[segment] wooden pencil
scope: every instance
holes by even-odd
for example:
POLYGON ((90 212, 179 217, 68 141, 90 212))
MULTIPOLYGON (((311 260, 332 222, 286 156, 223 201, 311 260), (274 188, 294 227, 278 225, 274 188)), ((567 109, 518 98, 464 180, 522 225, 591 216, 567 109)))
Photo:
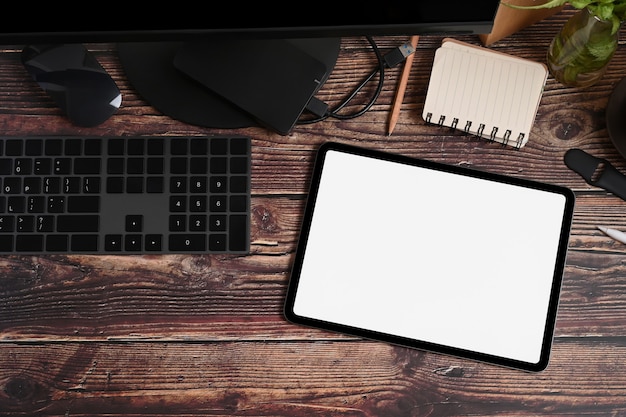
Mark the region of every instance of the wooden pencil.
MULTIPOLYGON (((397 88, 395 97, 393 102, 388 123, 387 135, 391 135, 398 120, 403 101, 406 88, 415 53, 411 53, 406 59, 397 88)), ((416 48, 419 39, 419 35, 412 36, 410 41, 413 48, 416 48)))

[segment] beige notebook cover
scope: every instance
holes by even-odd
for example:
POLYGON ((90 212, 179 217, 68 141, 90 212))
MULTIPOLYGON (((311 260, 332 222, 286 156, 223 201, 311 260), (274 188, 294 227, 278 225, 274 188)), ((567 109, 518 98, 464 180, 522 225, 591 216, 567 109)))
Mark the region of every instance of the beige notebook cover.
POLYGON ((445 39, 435 55, 422 117, 427 122, 460 130, 472 135, 518 148, 523 147, 528 141, 548 74, 547 68, 544 64, 502 53, 452 39, 445 39))

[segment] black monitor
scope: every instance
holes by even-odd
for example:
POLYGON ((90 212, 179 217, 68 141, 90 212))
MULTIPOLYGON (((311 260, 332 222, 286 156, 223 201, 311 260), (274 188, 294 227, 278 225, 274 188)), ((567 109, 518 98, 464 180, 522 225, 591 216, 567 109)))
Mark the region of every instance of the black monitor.
MULTIPOLYGON (((264 124, 250 109, 241 107, 241 99, 247 107, 249 98, 253 99, 251 106, 263 106, 269 112, 282 112, 281 107, 268 109, 266 104, 281 102, 268 97, 252 96, 278 90, 274 84, 285 80, 295 84, 308 76, 315 81, 315 89, 319 89, 331 72, 338 55, 340 38, 350 36, 414 35, 434 34, 457 35, 490 33, 500 0, 415 0, 411 2, 390 1, 366 6, 363 2, 349 5, 308 3, 273 6, 261 1, 249 4, 230 1, 217 6, 181 1, 164 5, 142 6, 145 10, 117 9, 112 12, 70 13, 62 8, 40 12, 43 19, 22 19, 15 28, 7 27, 0 28, 0 44, 73 43, 115 42, 128 80, 144 98, 162 112, 182 121, 206 127, 233 128, 264 124), (241 79, 264 84, 261 88, 240 83, 241 79), (216 86, 229 86, 223 91, 214 91, 216 86), (302 74, 292 80, 291 74, 302 74)), ((310 86, 303 89, 301 94, 307 95, 310 86)), ((286 94, 286 102, 294 98, 286 94)))

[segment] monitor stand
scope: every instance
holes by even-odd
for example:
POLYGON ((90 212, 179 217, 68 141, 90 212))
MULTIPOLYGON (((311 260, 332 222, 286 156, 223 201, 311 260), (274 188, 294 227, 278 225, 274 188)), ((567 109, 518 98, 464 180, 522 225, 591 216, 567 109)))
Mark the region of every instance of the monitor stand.
MULTIPOLYGON (((257 118, 236 106, 228 99, 217 94, 180 71, 174 65, 174 61, 184 42, 126 42, 117 45, 119 57, 127 78, 136 91, 150 104, 166 115, 189 124, 212 128, 239 128, 263 125, 257 118)), ((319 85, 318 89, 327 79, 335 65, 339 53, 340 39, 333 38, 286 40, 325 65, 326 71, 319 85)), ((267 57, 269 59, 245 61, 246 68, 253 73, 260 70, 272 71, 271 65, 281 65, 280 61, 287 58, 274 59, 267 57)), ((251 46, 249 42, 241 40, 241 50, 244 51, 251 46)), ((235 83, 241 82, 236 78, 228 81, 235 83)), ((276 71, 282 70, 277 67, 276 71)))

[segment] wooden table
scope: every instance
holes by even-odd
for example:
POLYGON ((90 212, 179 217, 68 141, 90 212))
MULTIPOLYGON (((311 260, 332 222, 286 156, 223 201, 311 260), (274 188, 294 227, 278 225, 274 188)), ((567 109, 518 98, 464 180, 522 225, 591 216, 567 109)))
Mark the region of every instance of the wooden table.
MULTIPOLYGON (((626 246, 603 235, 595 226, 608 225, 626 230, 626 201, 588 185, 562 163, 565 151, 577 147, 606 158, 625 173, 626 162, 612 146, 605 124, 605 106, 614 87, 626 74, 626 49, 621 46, 602 81, 588 89, 565 88, 549 77, 529 143, 519 152, 425 124, 421 116, 432 60, 442 36, 421 36, 400 119, 392 136, 386 136, 386 121, 401 67, 386 71, 384 91, 371 111, 356 119, 299 126, 287 137, 256 127, 235 130, 253 137, 251 250, 248 256, 195 255, 139 256, 5 256, 0 258, 0 415, 123 415, 358 416, 447 416, 626 415, 626 246), (314 152, 321 143, 330 140, 567 186, 578 194, 550 365, 541 373, 532 373, 296 326, 284 321, 282 307, 304 208, 314 152)), ((188 125, 162 115, 139 97, 126 80, 115 53, 115 45, 88 45, 120 84, 125 99, 120 112, 97 128, 73 128, 29 77, 20 64, 18 47, 5 47, 0 54, 0 128, 3 135, 195 135, 227 132, 188 125)), ((374 67, 375 59, 364 38, 344 39, 337 67, 319 97, 335 104, 374 67)), ((491 46, 495 49, 543 62, 549 41, 571 13, 566 10, 491 46)), ((377 38, 383 51, 404 43, 406 38, 377 38)), ((479 44, 477 36, 460 36, 461 40, 479 44)), ((365 97, 348 110, 357 110, 365 97)))

